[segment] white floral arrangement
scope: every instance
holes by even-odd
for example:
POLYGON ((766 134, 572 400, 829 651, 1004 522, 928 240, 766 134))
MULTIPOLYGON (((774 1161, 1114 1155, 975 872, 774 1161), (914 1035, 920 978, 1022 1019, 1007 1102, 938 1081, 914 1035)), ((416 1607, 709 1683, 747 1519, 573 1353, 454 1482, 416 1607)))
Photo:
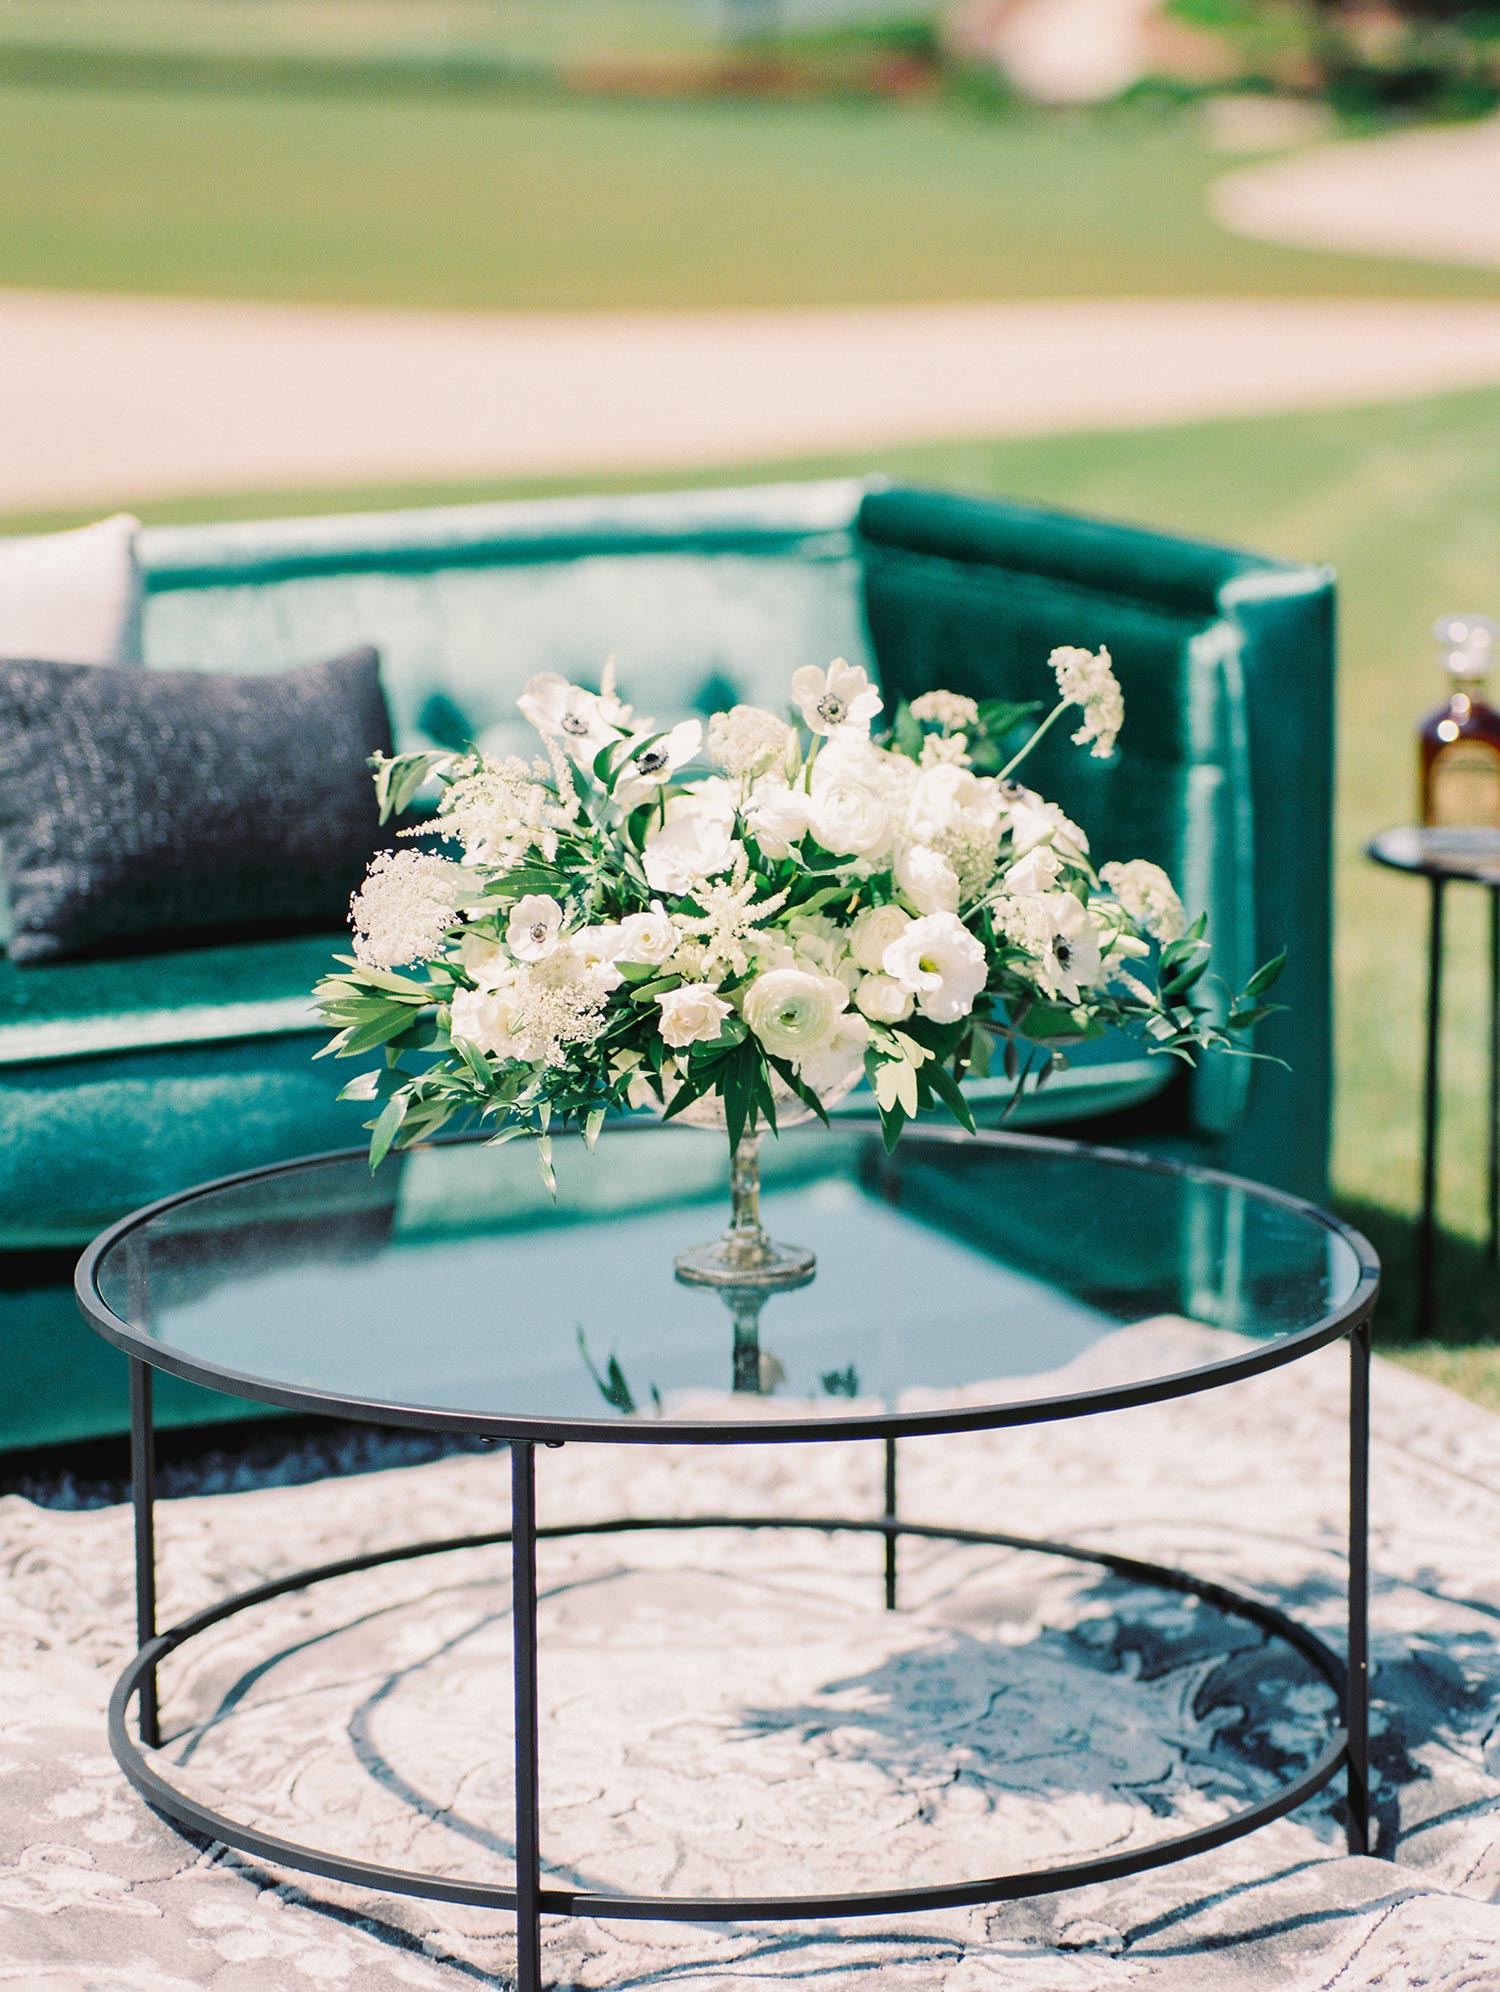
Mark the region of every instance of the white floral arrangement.
POLYGON ((1080 717, 1073 741, 1107 757, 1123 722, 1123 699, 1107 650, 1054 649, 1058 702, 1007 759, 1004 751, 1041 708, 932 690, 898 707, 888 735, 871 734, 884 703, 865 671, 842 660, 792 675, 792 721, 749 705, 658 730, 617 697, 611 667, 597 693, 548 673, 532 678, 517 704, 542 738, 537 760, 420 751, 372 762, 383 823, 436 783, 436 809, 405 834, 457 849, 408 848, 379 854, 351 905, 354 953, 315 992, 337 1056, 383 1055, 342 1096, 375 1101, 370 1160, 431 1135, 456 1115, 494 1122, 497 1141, 530 1132, 550 1185, 552 1134, 571 1127, 592 1143, 612 1109, 653 1108, 668 1118, 717 1099, 732 1143, 788 1111, 819 1113, 866 1076, 890 1145, 909 1119, 938 1106, 972 1130, 963 1082, 1002 1065, 1017 1097, 1066 1065, 1068 1047, 1117 1025, 1140 1034, 1151 1050, 1188 1059, 1205 1046, 1230 1047, 1274 1006, 1262 1000, 1282 967, 1280 956, 1212 1011, 1200 1000, 1209 951, 1202 918, 1190 922, 1166 872, 1144 859, 1093 867, 1088 838, 1057 806, 1013 779, 1025 756, 1066 711, 1080 717))

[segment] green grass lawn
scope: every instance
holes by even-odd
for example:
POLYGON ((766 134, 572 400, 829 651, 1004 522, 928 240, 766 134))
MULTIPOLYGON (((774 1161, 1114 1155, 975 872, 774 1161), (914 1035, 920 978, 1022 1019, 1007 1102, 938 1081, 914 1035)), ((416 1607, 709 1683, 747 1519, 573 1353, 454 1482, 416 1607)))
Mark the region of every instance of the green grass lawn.
POLYGON ((1224 163, 1203 150, 1187 114, 1140 106, 1099 117, 983 116, 945 105, 616 101, 533 98, 0 86, 0 284, 392 305, 525 308, 673 308, 1095 295, 1499 295, 1500 274, 1332 256, 1241 242, 1218 231, 1204 215, 1203 188, 1224 163))
MULTIPOLYGON (((1488 392, 1358 411, 999 443, 979 442, 882 452, 879 457, 746 466, 737 478, 877 469, 1225 538, 1287 556, 1331 561, 1343 581, 1338 858, 1338 1095, 1335 1174, 1339 1207, 1370 1233, 1387 1266, 1383 1339, 1399 1350, 1410 1324, 1425 900, 1420 886, 1367 865, 1362 843, 1375 828, 1410 814, 1413 782, 1412 720, 1441 690, 1428 658, 1427 625, 1444 608, 1495 604, 1500 562, 1500 393, 1488 392)), ((1485 985, 1480 895, 1456 893, 1450 962, 1446 1140, 1442 1172, 1445 1347, 1411 1353, 1415 1364, 1500 1409, 1500 1351, 1482 1346, 1500 1331, 1500 1296, 1483 1263, 1485 985)), ((690 477, 297 494, 268 493, 141 508, 147 517, 229 517, 431 502, 566 489, 730 480, 698 473, 690 477)))

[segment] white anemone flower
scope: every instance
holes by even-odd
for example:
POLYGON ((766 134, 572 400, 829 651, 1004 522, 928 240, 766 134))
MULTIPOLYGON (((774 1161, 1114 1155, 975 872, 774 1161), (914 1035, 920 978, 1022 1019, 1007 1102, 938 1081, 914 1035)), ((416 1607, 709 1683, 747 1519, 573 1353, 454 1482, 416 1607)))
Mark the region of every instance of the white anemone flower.
POLYGON ((883 700, 864 670, 840 658, 833 661, 825 672, 812 665, 799 668, 791 677, 792 698, 812 733, 828 737, 844 727, 867 733, 871 721, 882 710, 883 700))
POLYGON ((505 939, 512 955, 521 961, 534 962, 544 959, 558 945, 564 909, 550 895, 529 894, 516 901, 510 910, 505 939))
POLYGON ((796 968, 778 968, 759 974, 746 990, 741 1005, 745 1022, 769 1054, 788 1060, 798 1061, 822 1046, 833 1033, 837 1018, 847 1005, 849 992, 839 979, 796 968))
POLYGON ((1000 912, 1000 922, 1009 937, 1034 957, 1030 975, 1045 995, 1072 1008, 1082 1001, 1084 990, 1105 980, 1106 968, 1101 951, 1099 926, 1084 904, 1070 892, 1053 892, 1010 903, 1000 912))
POLYGON ((916 920, 885 950, 884 973, 913 995, 922 1014, 937 1023, 953 1023, 969 1013, 989 974, 984 948, 953 913, 939 912, 916 920))
POLYGON ((702 744, 702 723, 694 719, 681 722, 654 741, 649 733, 638 736, 640 744, 626 753, 613 792, 615 800, 627 811, 653 799, 679 768, 694 758, 702 744))
POLYGON ((600 750, 621 737, 617 716, 628 710, 564 679, 557 673, 543 673, 532 676, 517 701, 518 708, 543 736, 560 740, 566 752, 579 767, 589 769, 600 750))

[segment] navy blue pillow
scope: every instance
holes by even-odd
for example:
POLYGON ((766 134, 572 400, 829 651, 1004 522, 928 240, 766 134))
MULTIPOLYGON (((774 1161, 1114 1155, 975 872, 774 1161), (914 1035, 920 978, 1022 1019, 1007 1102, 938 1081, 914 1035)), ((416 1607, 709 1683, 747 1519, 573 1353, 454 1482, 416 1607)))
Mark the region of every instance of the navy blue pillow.
POLYGON ((11 911, 10 957, 18 963, 339 927, 380 834, 367 757, 391 751, 391 729, 375 651, 365 648, 333 661, 268 676, 0 660, 0 844, 11 911))

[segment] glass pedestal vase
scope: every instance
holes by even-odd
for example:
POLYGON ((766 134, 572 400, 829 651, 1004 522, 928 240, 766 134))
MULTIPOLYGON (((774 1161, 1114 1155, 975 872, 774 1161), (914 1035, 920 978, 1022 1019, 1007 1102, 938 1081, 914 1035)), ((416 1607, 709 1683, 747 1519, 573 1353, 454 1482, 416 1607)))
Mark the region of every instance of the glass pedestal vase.
POLYGON ((719 1239, 680 1251, 675 1260, 676 1278, 687 1284, 746 1291, 747 1300, 755 1294, 804 1286, 815 1277, 816 1257, 810 1249, 770 1239, 760 1222, 760 1136, 758 1132, 744 1134, 731 1152, 731 1221, 719 1239))

